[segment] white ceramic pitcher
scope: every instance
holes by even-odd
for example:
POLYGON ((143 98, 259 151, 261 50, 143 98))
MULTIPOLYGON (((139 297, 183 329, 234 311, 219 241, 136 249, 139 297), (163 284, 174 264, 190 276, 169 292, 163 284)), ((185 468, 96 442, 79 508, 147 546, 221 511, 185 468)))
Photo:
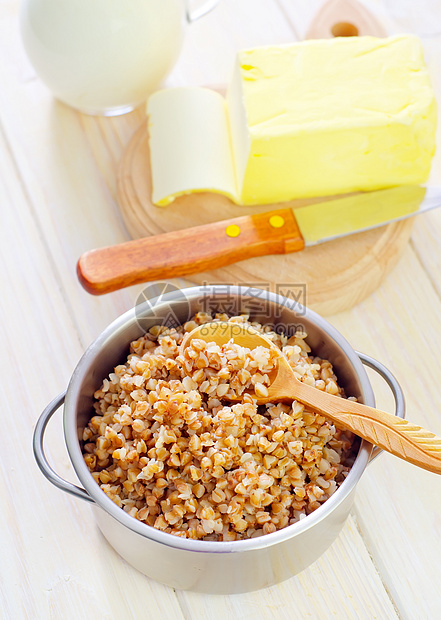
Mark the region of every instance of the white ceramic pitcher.
POLYGON ((219 0, 208 0, 191 13, 185 0, 22 0, 20 18, 22 39, 28 56, 37 74, 57 98, 75 108, 89 114, 114 115, 125 113, 142 104, 173 68, 180 51, 187 23, 194 21, 213 9, 219 0))

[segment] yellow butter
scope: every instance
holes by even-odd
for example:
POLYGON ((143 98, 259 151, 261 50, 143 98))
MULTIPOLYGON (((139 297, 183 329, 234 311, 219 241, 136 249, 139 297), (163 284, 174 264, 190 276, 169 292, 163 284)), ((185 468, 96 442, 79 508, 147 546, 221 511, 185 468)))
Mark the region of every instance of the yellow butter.
POLYGON ((312 40, 294 44, 262 47, 239 52, 226 100, 214 92, 211 98, 206 89, 190 88, 160 91, 149 98, 148 107, 154 203, 165 205, 184 192, 209 191, 222 192, 239 204, 260 204, 280 202, 295 198, 343 193, 358 190, 370 190, 402 184, 418 184, 427 180, 435 147, 436 109, 434 96, 419 40, 414 35, 400 35, 388 38, 358 37, 312 40))
POLYGON ((225 194, 232 200, 236 199, 237 187, 233 165, 225 99, 219 93, 205 88, 183 87, 179 88, 160 90, 150 97, 147 105, 151 168, 153 189, 152 200, 158 206, 166 206, 174 201, 178 196, 190 193, 207 191, 225 194))
POLYGON ((312 40, 292 45, 259 48, 238 53, 234 77, 228 93, 228 101, 236 168, 239 180, 238 201, 244 204, 276 202, 292 198, 334 194, 356 190, 371 190, 393 185, 420 183, 427 179, 435 146, 436 106, 420 43, 416 36, 402 35, 385 39, 358 37, 312 40))

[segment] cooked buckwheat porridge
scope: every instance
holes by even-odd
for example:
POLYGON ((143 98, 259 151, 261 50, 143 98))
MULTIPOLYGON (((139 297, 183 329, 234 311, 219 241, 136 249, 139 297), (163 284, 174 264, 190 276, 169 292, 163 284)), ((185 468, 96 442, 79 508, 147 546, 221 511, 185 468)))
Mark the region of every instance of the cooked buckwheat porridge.
POLYGON ((352 433, 338 429, 322 415, 306 408, 299 402, 257 405, 251 394, 264 396, 270 381, 268 375, 277 365, 277 354, 266 348, 247 349, 231 342, 222 346, 193 339, 182 356, 178 348, 185 333, 204 323, 215 320, 245 323, 264 333, 279 347, 300 380, 321 390, 344 397, 330 362, 312 355, 303 331, 288 338, 242 316, 199 313, 178 329, 156 326, 131 344, 127 362, 116 367, 95 394, 95 412, 83 433, 84 459, 97 483, 106 495, 131 516, 159 530, 186 538, 219 541, 253 538, 276 531, 300 520, 315 510, 332 495, 345 478, 355 458, 356 443, 352 433), (231 403, 226 395, 242 395, 241 402, 231 403))

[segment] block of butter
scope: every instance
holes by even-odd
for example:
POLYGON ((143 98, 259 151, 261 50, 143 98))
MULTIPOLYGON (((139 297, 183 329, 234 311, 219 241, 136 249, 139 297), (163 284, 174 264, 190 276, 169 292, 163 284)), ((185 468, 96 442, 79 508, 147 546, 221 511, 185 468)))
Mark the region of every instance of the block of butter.
POLYGON ((154 204, 167 205, 180 194, 198 191, 222 192, 239 204, 267 204, 297 198, 375 189, 402 184, 418 184, 427 180, 435 147, 436 107, 434 95, 418 38, 412 35, 398 35, 389 38, 355 37, 308 41, 288 45, 268 46, 239 52, 226 98, 206 89, 190 88, 164 90, 152 95, 147 104, 149 123, 154 204))

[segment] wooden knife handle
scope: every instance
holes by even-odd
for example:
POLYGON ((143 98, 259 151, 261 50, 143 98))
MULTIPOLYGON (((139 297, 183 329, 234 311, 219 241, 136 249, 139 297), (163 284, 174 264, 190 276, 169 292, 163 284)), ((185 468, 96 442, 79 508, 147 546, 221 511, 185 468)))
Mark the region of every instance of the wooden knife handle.
POLYGON ((98 295, 114 291, 135 284, 169 278, 184 276, 225 266, 248 258, 271 254, 280 254, 302 250, 304 246, 304 241, 291 209, 282 209, 265 213, 250 215, 139 239, 116 245, 90 251, 81 256, 77 265, 77 273, 82 286, 90 293, 98 295))
POLYGON ((344 427, 377 446, 409 462, 434 473, 441 474, 441 438, 429 431, 411 422, 397 417, 391 414, 362 404, 324 393, 311 386, 296 381, 291 388, 291 396, 308 405, 333 420, 336 424, 344 427))

